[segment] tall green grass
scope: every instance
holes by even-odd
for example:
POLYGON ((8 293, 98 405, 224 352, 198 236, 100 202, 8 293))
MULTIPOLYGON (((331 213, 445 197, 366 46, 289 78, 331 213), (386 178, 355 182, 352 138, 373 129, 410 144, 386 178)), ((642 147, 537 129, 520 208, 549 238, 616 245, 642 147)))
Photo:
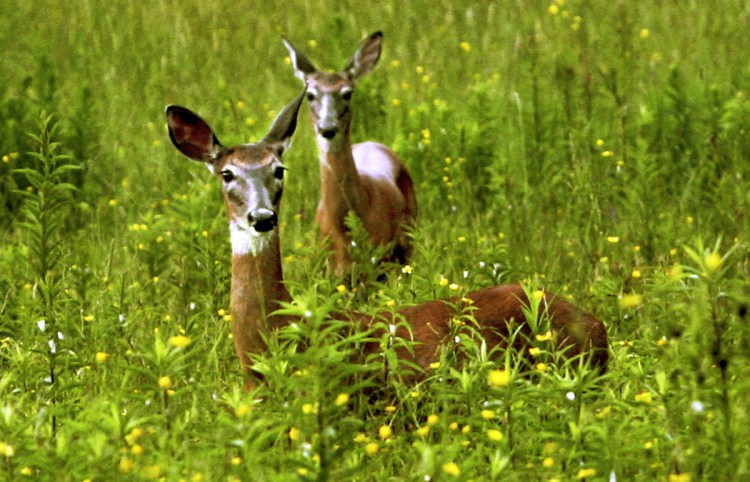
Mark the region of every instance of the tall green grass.
POLYGON ((740 480, 750 472, 744 428, 748 423, 748 214, 750 131, 750 6, 741 1, 660 3, 557 0, 553 2, 263 2, 65 2, 46 0, 0 4, 0 480, 140 480, 471 480, 740 480), (220 191, 203 167, 182 158, 168 143, 162 109, 168 102, 188 106, 209 120, 226 145, 258 139, 279 108, 300 91, 279 38, 290 37, 321 68, 340 69, 363 37, 376 29, 385 31, 384 57, 355 93, 353 138, 383 141, 399 153, 416 181, 421 211, 410 268, 354 292, 324 272, 325 255, 313 219, 318 196, 316 147, 305 112, 286 160, 289 168, 281 216, 285 275, 303 316, 298 324, 273 336, 259 361, 269 380, 256 394, 245 394, 228 329, 229 244, 220 191), (538 359, 526 366, 512 353, 489 353, 467 324, 455 328, 469 359, 458 364, 449 345, 421 383, 411 382, 390 349, 364 366, 350 362, 363 337, 326 318, 327 310, 344 307, 373 312, 513 280, 559 292, 606 322, 611 342, 611 368, 603 379, 559 365, 540 341, 538 359))

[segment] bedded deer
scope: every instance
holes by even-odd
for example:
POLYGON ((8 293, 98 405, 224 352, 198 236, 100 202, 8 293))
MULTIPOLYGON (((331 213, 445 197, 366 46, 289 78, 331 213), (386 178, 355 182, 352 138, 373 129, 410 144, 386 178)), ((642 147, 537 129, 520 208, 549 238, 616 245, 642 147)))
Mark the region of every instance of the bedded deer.
MULTIPOLYGON (((285 167, 281 159, 295 129, 298 111, 303 99, 301 95, 283 109, 272 124, 268 132, 259 142, 227 148, 223 146, 207 123, 188 109, 170 105, 166 111, 170 137, 176 148, 189 158, 206 163, 222 184, 232 247, 231 310, 235 348, 247 376, 245 385, 248 390, 256 387, 260 376, 253 371, 249 355, 265 351, 263 336, 295 320, 276 313, 283 303, 292 299, 284 284, 282 272, 278 218, 284 182, 285 167)), ((469 304, 479 332, 486 340, 488 348, 505 347, 510 337, 523 344, 525 337, 511 335, 518 332, 530 337, 531 331, 525 322, 524 307, 528 305, 528 299, 521 285, 511 284, 485 288, 468 294, 463 300, 436 300, 398 310, 394 316, 407 324, 408 328, 399 323, 394 335, 413 340, 413 351, 400 350, 396 353, 426 370, 440 355, 440 347, 450 342, 452 321, 463 304, 469 304)), ((607 335, 603 323, 552 293, 543 293, 540 309, 550 320, 556 346, 566 357, 589 356, 591 364, 604 370, 608 359, 607 335)), ((370 315, 354 312, 342 312, 334 316, 360 324, 366 330, 397 323, 392 312, 370 315), (375 324, 384 319, 386 324, 375 324)), ((380 345, 374 342, 364 348, 364 352, 378 351, 380 345)))
POLYGON ((414 225, 417 212, 417 204, 412 179, 402 162, 390 148, 375 142, 351 143, 352 99, 356 81, 374 68, 380 58, 382 33, 376 32, 365 39, 357 49, 343 70, 334 73, 320 72, 307 57, 287 40, 283 39, 291 60, 295 75, 307 85, 307 95, 319 153, 320 183, 320 200, 316 217, 322 237, 330 240, 332 251, 330 262, 334 274, 340 277, 347 273, 351 265, 350 245, 351 239, 345 221, 351 211, 360 219, 371 243, 377 246, 388 245, 393 246, 384 260, 404 264, 411 252, 410 228, 414 225))

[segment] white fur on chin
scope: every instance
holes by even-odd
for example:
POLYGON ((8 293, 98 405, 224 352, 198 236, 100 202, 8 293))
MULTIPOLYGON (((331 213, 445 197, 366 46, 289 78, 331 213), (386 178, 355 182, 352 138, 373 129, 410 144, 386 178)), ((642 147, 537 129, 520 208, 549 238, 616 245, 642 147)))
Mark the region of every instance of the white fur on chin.
POLYGON ((241 226, 234 222, 230 222, 230 237, 233 255, 245 255, 250 254, 253 256, 258 256, 267 249, 276 233, 276 229, 266 232, 259 232, 252 228, 241 226))

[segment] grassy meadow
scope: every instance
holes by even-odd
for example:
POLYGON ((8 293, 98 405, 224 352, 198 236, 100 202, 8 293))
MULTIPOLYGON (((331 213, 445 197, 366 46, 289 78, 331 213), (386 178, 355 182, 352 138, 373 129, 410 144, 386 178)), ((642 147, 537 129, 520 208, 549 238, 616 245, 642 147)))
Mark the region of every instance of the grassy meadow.
POLYGON ((623 480, 742 480, 750 477, 750 327, 747 322, 750 290, 750 2, 740 1, 641 2, 624 0, 331 2, 313 1, 5 1, 0 9, 0 480, 129 480, 240 481, 271 480, 623 480), (314 220, 318 196, 317 148, 305 105, 290 152, 281 217, 283 270, 301 322, 272 336, 258 364, 268 383, 247 394, 230 336, 229 295, 230 245, 219 184, 200 164, 184 158, 172 146, 165 130, 164 105, 181 104, 202 114, 227 146, 261 138, 277 111, 301 91, 280 38, 284 34, 321 68, 340 69, 367 33, 384 31, 384 53, 377 68, 359 83, 353 102, 353 140, 373 139, 388 144, 402 157, 416 183, 420 212, 411 264, 377 283, 364 246, 354 251, 368 284, 354 286, 326 274, 326 253, 314 220), (522 363, 516 353, 491 351, 473 334, 470 320, 456 320, 456 338, 419 383, 406 381, 410 368, 393 359, 393 345, 361 365, 351 361, 362 336, 325 316, 335 307, 371 313, 504 282, 560 293, 607 324, 612 360, 605 376, 559 362, 543 335, 536 340, 531 363, 522 363), (471 355, 462 364, 455 361, 457 347, 471 355), (386 363, 392 375, 381 381, 386 363))

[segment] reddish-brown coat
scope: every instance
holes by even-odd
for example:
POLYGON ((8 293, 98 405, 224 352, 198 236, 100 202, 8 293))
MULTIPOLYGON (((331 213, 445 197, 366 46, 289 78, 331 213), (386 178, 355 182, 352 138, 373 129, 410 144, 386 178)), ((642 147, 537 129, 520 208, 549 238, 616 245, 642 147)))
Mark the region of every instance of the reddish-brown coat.
MULTIPOLYGON (((397 324, 396 336, 413 341, 413 352, 403 349, 397 350, 399 357, 417 364, 425 371, 440 358, 439 348, 455 343, 451 338, 453 320, 463 314, 470 314, 476 323, 475 327, 490 349, 507 348, 511 339, 514 347, 521 354, 533 338, 530 326, 525 321, 524 308, 530 304, 522 286, 518 284, 507 284, 482 289, 465 295, 471 302, 459 299, 435 300, 397 310, 395 318, 389 311, 373 316, 350 312, 336 314, 337 318, 355 320, 367 329, 379 321, 397 324), (409 328, 399 324, 402 320, 409 328)), ((605 326, 593 316, 580 310, 564 299, 546 291, 539 307, 540 316, 548 316, 555 346, 568 359, 590 352, 591 364, 602 371, 606 370, 609 354, 605 326)), ((371 344, 365 349, 369 354, 380 350, 379 344, 371 344)))

